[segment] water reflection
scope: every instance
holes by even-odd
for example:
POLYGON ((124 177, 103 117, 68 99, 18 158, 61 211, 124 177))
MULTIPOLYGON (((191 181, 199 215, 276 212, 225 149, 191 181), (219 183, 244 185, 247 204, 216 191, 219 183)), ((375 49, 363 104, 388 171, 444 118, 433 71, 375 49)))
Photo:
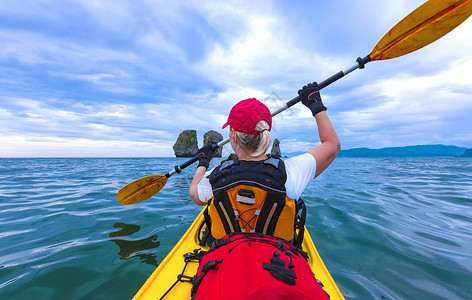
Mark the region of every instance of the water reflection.
POLYGON ((134 240, 124 239, 117 239, 116 237, 130 236, 140 230, 140 226, 135 224, 115 223, 113 227, 116 228, 121 228, 117 231, 109 233, 110 240, 118 246, 120 250, 118 254, 121 260, 126 260, 132 258, 137 257, 144 263, 150 264, 156 266, 158 265, 157 260, 156 254, 152 253, 135 253, 142 251, 156 248, 160 246, 160 242, 157 235, 153 235, 143 239, 134 240))

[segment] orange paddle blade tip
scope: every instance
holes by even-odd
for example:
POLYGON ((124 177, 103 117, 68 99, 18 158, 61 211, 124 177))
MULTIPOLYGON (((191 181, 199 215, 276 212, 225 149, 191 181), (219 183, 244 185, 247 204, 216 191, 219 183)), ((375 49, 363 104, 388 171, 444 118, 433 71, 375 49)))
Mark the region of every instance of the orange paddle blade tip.
POLYGON ((122 204, 127 205, 138 203, 143 201, 153 196, 159 192, 165 185, 168 179, 165 175, 152 175, 141 178, 130 183, 121 189, 117 194, 117 198, 118 202, 122 204))
POLYGON ((377 44, 369 55, 372 60, 385 60, 401 56, 415 51, 431 43, 445 35, 456 27, 469 17, 472 13, 472 0, 429 0, 411 13, 394 26, 377 44))

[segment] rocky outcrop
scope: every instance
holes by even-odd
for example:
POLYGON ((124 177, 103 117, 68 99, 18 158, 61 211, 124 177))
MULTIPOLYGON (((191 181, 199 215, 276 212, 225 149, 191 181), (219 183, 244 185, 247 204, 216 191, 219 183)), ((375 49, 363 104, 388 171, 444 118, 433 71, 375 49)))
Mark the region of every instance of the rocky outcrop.
POLYGON ((196 155, 199 148, 198 147, 197 135, 196 130, 186 130, 181 133, 180 134, 176 142, 173 147, 174 153, 176 157, 193 157, 196 155))
MULTIPOLYGON (((210 143, 218 143, 223 140, 223 136, 219 133, 213 130, 211 130, 204 134, 203 141, 203 146, 207 145, 210 143)), ((215 156, 216 157, 222 157, 222 148, 219 148, 216 153, 215 156)))
POLYGON ((276 138, 273 143, 271 151, 271 155, 273 156, 277 156, 281 157, 282 156, 280 148, 280 141, 276 138))
MULTIPOLYGON (((176 157, 194 157, 197 153, 199 149, 197 135, 196 130, 184 130, 179 136, 176 142, 173 147, 174 153, 176 157)), ((217 143, 223 140, 223 136, 219 133, 215 131, 211 130, 204 134, 203 143, 204 146, 210 143, 217 143)), ((219 148, 215 156, 216 157, 222 157, 222 148, 219 148)))

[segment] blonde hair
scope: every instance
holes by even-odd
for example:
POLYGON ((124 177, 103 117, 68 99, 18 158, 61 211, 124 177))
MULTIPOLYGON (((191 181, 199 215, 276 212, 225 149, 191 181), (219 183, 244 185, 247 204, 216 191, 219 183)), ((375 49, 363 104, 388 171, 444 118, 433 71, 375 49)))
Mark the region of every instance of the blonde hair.
POLYGON ((261 133, 258 135, 249 134, 241 132, 235 131, 236 136, 236 142, 233 149, 237 155, 242 151, 249 155, 251 157, 257 157, 265 154, 270 145, 271 141, 271 135, 269 131, 269 125, 266 120, 261 120, 256 124, 255 130, 261 133))

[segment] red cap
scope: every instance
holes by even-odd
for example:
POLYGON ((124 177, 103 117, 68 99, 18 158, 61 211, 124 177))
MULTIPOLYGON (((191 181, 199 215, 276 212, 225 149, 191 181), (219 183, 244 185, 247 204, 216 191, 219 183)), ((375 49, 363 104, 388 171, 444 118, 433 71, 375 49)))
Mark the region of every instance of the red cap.
POLYGON ((271 130, 272 122, 272 117, 270 112, 268 108, 261 102, 254 98, 248 98, 250 99, 243 100, 238 103, 232 108, 228 117, 228 121, 224 124, 222 128, 224 128, 229 125, 235 130, 241 132, 254 135, 259 135, 261 131, 256 131, 255 128, 259 121, 264 120, 269 124, 269 131, 271 130))

